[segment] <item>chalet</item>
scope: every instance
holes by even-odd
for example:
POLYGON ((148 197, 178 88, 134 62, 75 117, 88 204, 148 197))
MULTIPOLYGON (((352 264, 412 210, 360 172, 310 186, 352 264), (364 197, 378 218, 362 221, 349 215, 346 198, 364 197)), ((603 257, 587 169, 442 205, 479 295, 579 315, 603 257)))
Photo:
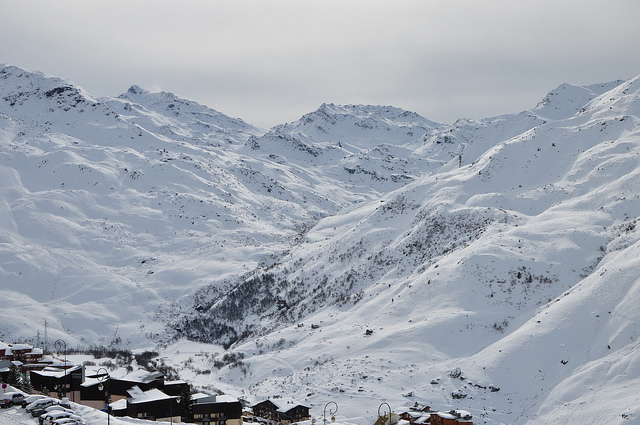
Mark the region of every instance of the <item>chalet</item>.
POLYGON ((193 423, 200 425, 242 425, 243 421, 242 416, 242 403, 237 399, 227 395, 210 395, 198 393, 192 396, 192 403, 193 423))
POLYGON ((181 422, 185 403, 181 403, 180 397, 170 396, 159 390, 154 388, 143 392, 138 386, 134 386, 127 391, 129 395, 126 400, 126 416, 141 419, 162 421, 181 422))
POLYGON ((34 363, 38 363, 43 358, 44 354, 44 353, 42 349, 37 347, 32 349, 30 350, 32 351, 25 353, 25 363, 29 364, 34 363))
POLYGON ((252 407, 255 416, 272 421, 285 424, 290 423, 303 421, 310 418, 309 412, 310 408, 290 401, 284 401, 280 399, 273 400, 269 399, 257 404, 252 407))
MULTIPOLYGON (((11 344, 10 349, 12 358, 11 359, 15 361, 19 361, 23 363, 27 363, 27 354, 33 350, 32 346, 28 344, 11 344)), ((9 354, 9 350, 7 350, 7 355, 9 354)))
POLYGON ((416 403, 410 407, 402 407, 397 409, 399 413, 400 420, 406 421, 411 425, 424 425, 429 423, 430 419, 430 415, 432 412, 430 405, 420 404, 416 403))
POLYGON ((39 371, 43 370, 49 367, 54 367, 60 369, 68 369, 74 365, 70 362, 65 363, 56 361, 54 357, 50 355, 44 355, 40 357, 36 356, 29 356, 28 362, 22 365, 21 370, 22 372, 27 373, 34 370, 39 371))
POLYGON ((431 425, 473 425, 472 415, 468 412, 463 410, 452 410, 448 412, 432 412, 430 416, 430 421, 431 425))
POLYGON ((141 369, 119 378, 107 377, 101 382, 95 374, 87 376, 80 387, 80 399, 79 403, 100 409, 104 409, 108 398, 109 403, 128 398, 130 396, 128 392, 134 386, 143 391, 147 391, 151 389, 163 390, 164 386, 164 375, 160 372, 151 372, 141 369))
POLYGON ((143 369, 139 369, 120 378, 111 378, 110 387, 110 392, 115 399, 128 397, 128 390, 135 386, 144 391, 152 389, 157 389, 164 390, 164 376, 161 372, 155 371, 147 371, 143 369))
POLYGON ((33 348, 31 345, 19 343, 15 344, 10 344, 0 341, 0 360, 7 360, 20 362, 21 365, 30 363, 39 362, 43 356, 43 350, 40 348, 33 348))
POLYGON ((57 391, 59 395, 65 394, 72 401, 80 400, 80 395, 81 385, 84 380, 84 368, 81 364, 67 369, 62 369, 54 367, 46 367, 41 370, 30 370, 29 375, 31 384, 34 390, 42 392, 49 392, 57 391))

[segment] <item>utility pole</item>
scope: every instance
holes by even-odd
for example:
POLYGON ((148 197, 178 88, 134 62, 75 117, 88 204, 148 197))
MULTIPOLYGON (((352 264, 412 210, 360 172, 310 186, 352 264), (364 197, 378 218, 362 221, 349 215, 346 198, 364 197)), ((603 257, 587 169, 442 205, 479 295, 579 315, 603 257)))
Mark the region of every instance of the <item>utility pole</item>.
POLYGON ((45 317, 44 326, 44 348, 43 352, 46 353, 48 353, 48 337, 47 324, 47 320, 45 317))

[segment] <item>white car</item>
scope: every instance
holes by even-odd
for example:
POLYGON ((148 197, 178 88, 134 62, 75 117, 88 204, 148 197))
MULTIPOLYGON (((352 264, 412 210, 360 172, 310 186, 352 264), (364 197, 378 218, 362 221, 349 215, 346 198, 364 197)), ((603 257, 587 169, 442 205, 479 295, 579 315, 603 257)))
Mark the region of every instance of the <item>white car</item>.
POLYGON ((22 407, 24 408, 31 403, 39 399, 46 398, 46 396, 38 394, 34 394, 36 395, 31 395, 25 398, 22 402, 22 407))
POLYGON ((78 416, 74 416, 74 417, 65 418, 61 418, 53 421, 51 425, 86 425, 82 418, 78 416))
POLYGON ((43 409, 53 404, 57 404, 57 400, 49 397, 45 397, 37 400, 31 403, 26 406, 26 411, 30 413, 31 412, 36 409, 43 409))
POLYGON ((54 404, 49 406, 44 409, 43 415, 45 415, 50 412, 57 411, 67 411, 70 413, 74 413, 74 411, 63 406, 59 404, 54 404))
POLYGON ((43 425, 51 425, 55 420, 67 418, 81 418, 72 412, 62 411, 54 411, 46 414, 43 419, 42 424, 43 425))
POLYGON ((40 425, 41 425, 45 422, 46 417, 54 413, 61 413, 59 412, 74 414, 72 413, 76 413, 71 409, 64 408, 63 406, 56 404, 55 404, 46 408, 43 412, 39 417, 39 421, 40 425))

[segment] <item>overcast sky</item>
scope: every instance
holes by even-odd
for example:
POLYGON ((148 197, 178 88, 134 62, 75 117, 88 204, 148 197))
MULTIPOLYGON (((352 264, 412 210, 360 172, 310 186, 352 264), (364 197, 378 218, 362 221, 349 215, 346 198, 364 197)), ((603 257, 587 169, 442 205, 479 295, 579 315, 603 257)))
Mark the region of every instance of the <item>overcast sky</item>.
POLYGON ((589 84, 640 76, 640 0, 230 0, 0 0, 0 63, 15 65, 72 80, 96 97, 117 96, 135 84, 152 91, 165 90, 264 128, 295 120, 324 103, 392 105, 418 113, 434 121, 451 122, 458 118, 481 118, 529 109, 560 83, 589 84))

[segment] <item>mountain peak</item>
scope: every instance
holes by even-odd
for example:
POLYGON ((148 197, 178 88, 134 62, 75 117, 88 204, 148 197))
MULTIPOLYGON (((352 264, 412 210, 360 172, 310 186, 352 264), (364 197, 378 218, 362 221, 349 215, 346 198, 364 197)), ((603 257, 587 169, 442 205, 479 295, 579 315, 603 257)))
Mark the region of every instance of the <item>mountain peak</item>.
POLYGON ((296 121, 274 127, 271 131, 289 135, 300 140, 312 139, 316 143, 344 143, 356 145, 362 148, 369 148, 380 143, 402 144, 412 142, 421 138, 427 131, 441 125, 422 117, 417 113, 390 106, 386 106, 354 104, 342 105, 331 103, 323 103, 319 108, 312 112, 306 114, 296 121))
POLYGON ((178 127, 183 127, 184 134, 199 134, 195 138, 205 139, 211 136, 227 134, 226 141, 239 141, 243 143, 251 135, 257 134, 259 130, 238 118, 233 118, 197 102, 179 97, 173 93, 165 91, 151 92, 135 84, 117 98, 124 105, 111 101, 110 104, 116 109, 122 108, 127 116, 134 108, 141 117, 143 116, 161 126, 178 127), (238 134, 232 136, 231 133, 243 133, 248 132, 247 136, 238 134), (208 137, 205 133, 210 133, 208 137), (185 124, 188 128, 184 128, 185 124))
MULTIPOLYGON (((48 76, 43 73, 30 71, 16 66, 3 66, 0 70, 0 91, 4 102, 0 102, 0 111, 9 106, 12 115, 21 115, 28 120, 33 120, 37 117, 43 117, 60 112, 68 112, 72 109, 81 112, 97 107, 100 103, 83 89, 74 83, 58 77, 48 76)), ((70 118, 63 114, 58 119, 62 122, 70 118)))
POLYGON ((142 94, 146 94, 149 92, 139 86, 134 84, 135 85, 130 86, 130 87, 127 91, 127 93, 135 95, 142 94))
POLYGON ((180 98, 173 93, 165 91, 152 92, 143 88, 135 84, 130 86, 126 93, 119 96, 119 98, 129 100, 140 104, 144 106, 148 106, 160 102, 178 102, 187 105, 194 102, 180 98))
POLYGON ((556 120, 568 118, 574 115, 578 112, 589 102, 595 98, 621 84, 623 80, 617 80, 609 82, 583 86, 564 83, 548 93, 543 99, 532 111, 542 118, 556 120))

